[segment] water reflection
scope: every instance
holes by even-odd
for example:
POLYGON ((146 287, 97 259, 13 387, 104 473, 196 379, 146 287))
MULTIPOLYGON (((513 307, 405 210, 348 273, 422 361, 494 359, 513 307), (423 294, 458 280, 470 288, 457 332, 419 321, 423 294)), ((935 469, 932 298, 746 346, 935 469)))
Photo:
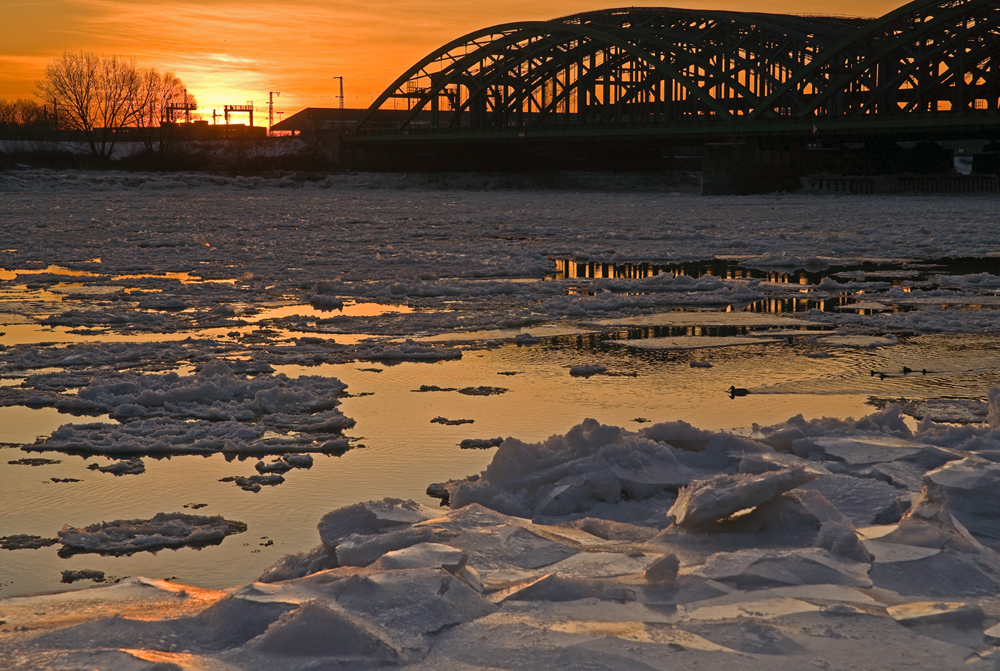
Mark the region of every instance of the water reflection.
POLYGON ((404 305, 395 305, 376 303, 349 301, 344 301, 342 308, 327 309, 319 308, 306 304, 288 305, 263 309, 255 314, 242 317, 246 322, 253 323, 290 317, 303 317, 319 319, 327 319, 333 316, 362 317, 374 317, 386 314, 406 314, 414 312, 414 308, 404 305))
MULTIPOLYGON (((14 269, 0 268, 0 281, 12 281, 20 276, 35 275, 49 275, 92 278, 107 277, 112 281, 121 281, 145 279, 169 279, 176 280, 183 284, 204 283, 216 283, 235 284, 237 280, 228 278, 216 279, 205 279, 189 272, 170 272, 109 275, 55 265, 49 265, 45 268, 31 269, 14 269)), ((252 279, 252 272, 248 278, 245 274, 242 279, 252 279)))
MULTIPOLYGON (((961 275, 981 273, 1000 273, 1000 258, 972 258, 944 259, 931 263, 888 263, 867 262, 851 265, 827 265, 823 268, 809 267, 792 271, 746 267, 738 260, 720 259, 683 263, 579 261, 565 258, 553 259, 556 270, 545 280, 600 279, 642 279, 668 273, 676 277, 684 276, 695 278, 710 276, 728 280, 755 279, 778 285, 797 285, 802 296, 788 297, 771 297, 745 303, 727 305, 726 312, 741 311, 768 314, 801 314, 811 310, 849 312, 861 315, 870 315, 881 312, 909 312, 917 309, 914 304, 883 304, 869 300, 864 289, 847 290, 831 293, 830 289, 818 290, 821 283, 828 278, 839 283, 877 281, 907 293, 912 293, 912 284, 927 281, 938 275, 961 275)), ((568 294, 595 295, 599 292, 584 286, 566 288, 568 294)), ((967 309, 976 309, 982 306, 966 305, 968 299, 956 297, 967 309)), ((941 302, 944 308, 949 299, 937 298, 932 303, 941 302)))
MULTIPOLYGON (((390 496, 423 500, 426 484, 479 472, 491 460, 493 450, 460 450, 461 440, 512 435, 531 442, 563 432, 589 415, 605 423, 634 428, 636 416, 656 421, 686 420, 700 427, 714 429, 774 423, 801 412, 806 417, 862 415, 872 410, 868 398, 982 398, 989 386, 1000 382, 1000 345, 986 336, 925 336, 903 339, 899 345, 874 349, 837 348, 829 358, 810 360, 808 337, 759 347, 690 351, 636 351, 610 345, 608 338, 699 334, 722 335, 746 333, 747 325, 727 324, 708 326, 691 323, 612 327, 609 332, 553 335, 530 347, 505 346, 471 353, 456 361, 378 367, 377 376, 355 363, 274 367, 287 375, 326 375, 345 381, 352 396, 342 399, 342 411, 358 423, 345 434, 363 441, 367 449, 349 451, 339 457, 316 456, 314 468, 289 475, 285 484, 254 495, 218 481, 221 477, 255 473, 252 462, 230 462, 222 455, 146 459, 147 474, 118 478, 88 470, 89 462, 77 457, 62 458, 64 463, 36 468, 6 463, 25 455, 8 447, 0 451, 0 481, 8 488, 0 535, 26 532, 49 537, 64 524, 80 526, 104 519, 146 517, 193 502, 206 503, 205 514, 220 514, 249 523, 254 536, 274 538, 275 546, 254 554, 258 547, 226 542, 217 547, 126 558, 79 557, 59 560, 54 548, 5 555, 5 575, 17 584, 3 590, 4 595, 57 587, 61 569, 95 568, 113 575, 160 575, 219 588, 251 580, 283 554, 305 550, 316 545, 315 519, 331 509, 364 500, 390 496), (497 385, 503 372, 524 371, 501 379, 509 393, 482 398, 457 394, 414 394, 408 391, 425 384, 446 387, 497 385), (567 374, 570 365, 598 364, 619 375, 575 378, 567 374), (932 371, 925 376, 871 377, 869 370, 901 371, 904 366, 932 371), (430 421, 439 416, 474 419, 473 425, 447 426, 430 421), (749 396, 730 401, 727 388, 748 388, 749 396), (81 479, 79 483, 50 483, 52 477, 81 479), (712 368, 690 367, 693 360, 711 362, 712 368)), ((54 411, 18 409, 32 419, 27 441, 43 428, 74 420, 54 411)), ((0 427, 10 426, 10 409, 0 413, 0 427)))
POLYGON ((927 262, 879 262, 869 261, 853 264, 840 264, 817 261, 803 269, 790 270, 747 267, 746 262, 735 259, 714 259, 687 263, 645 262, 607 262, 596 260, 581 261, 567 258, 554 258, 555 272, 545 278, 551 280, 561 280, 578 278, 595 279, 643 279, 664 273, 695 278, 711 276, 729 280, 742 279, 756 279, 779 284, 818 285, 826 277, 841 281, 852 279, 887 281, 897 288, 908 281, 923 281, 935 275, 960 275, 987 272, 1000 275, 1000 258, 948 258, 927 262))

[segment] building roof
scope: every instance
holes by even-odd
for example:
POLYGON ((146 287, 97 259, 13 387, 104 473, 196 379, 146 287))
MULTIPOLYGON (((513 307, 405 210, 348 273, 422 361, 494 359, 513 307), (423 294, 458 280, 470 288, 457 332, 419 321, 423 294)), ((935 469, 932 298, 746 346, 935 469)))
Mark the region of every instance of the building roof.
MULTIPOLYGON (((326 108, 310 107, 299 111, 278 123, 272 126, 272 131, 298 131, 339 130, 353 127, 363 116, 368 110, 364 108, 326 108)), ((408 110, 381 109, 374 112, 373 119, 382 124, 403 121, 408 113, 408 110)))

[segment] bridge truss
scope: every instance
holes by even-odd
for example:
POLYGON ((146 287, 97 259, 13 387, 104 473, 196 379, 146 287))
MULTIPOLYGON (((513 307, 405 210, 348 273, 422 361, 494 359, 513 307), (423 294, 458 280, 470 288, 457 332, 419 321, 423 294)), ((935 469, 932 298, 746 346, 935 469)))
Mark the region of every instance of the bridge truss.
POLYGON ((737 131, 834 128, 970 125, 1000 129, 1000 0, 915 0, 877 19, 650 8, 618 9, 580 14, 550 21, 509 23, 484 29, 450 42, 415 64, 380 95, 357 125, 354 136, 515 135, 642 132, 675 132, 708 137, 722 129, 737 131), (375 112, 382 107, 409 110, 387 123, 375 112))

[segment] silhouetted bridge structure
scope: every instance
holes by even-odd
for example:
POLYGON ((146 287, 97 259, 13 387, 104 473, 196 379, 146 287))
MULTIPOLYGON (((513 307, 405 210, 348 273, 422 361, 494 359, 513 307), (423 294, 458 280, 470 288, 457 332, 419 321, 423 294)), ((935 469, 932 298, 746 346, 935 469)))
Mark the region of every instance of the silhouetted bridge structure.
POLYGON ((706 149, 706 160, 761 162, 762 152, 776 152, 774 162, 782 163, 781 153, 844 146, 850 143, 1000 138, 1000 0, 916 0, 877 19, 655 8, 630 8, 585 13, 553 20, 502 24, 474 32, 441 47, 411 67, 379 96, 345 139, 345 158, 355 167, 373 169, 466 169, 499 170, 551 168, 663 169, 687 147, 740 144, 743 149, 706 149), (375 111, 396 108, 390 124, 375 111))

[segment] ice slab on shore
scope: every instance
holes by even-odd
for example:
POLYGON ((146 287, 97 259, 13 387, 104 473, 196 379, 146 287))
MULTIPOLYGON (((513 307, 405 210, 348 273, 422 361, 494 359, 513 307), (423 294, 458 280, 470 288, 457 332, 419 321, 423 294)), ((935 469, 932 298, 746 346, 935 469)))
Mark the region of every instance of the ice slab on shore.
POLYGON ((544 658, 567 669, 617 669, 643 658, 644 668, 710 668, 734 659, 747 669, 798 668, 804 658, 842 665, 856 664, 860 648, 879 669, 968 669, 995 655, 989 626, 1000 611, 1000 555, 983 543, 975 521, 991 513, 994 463, 974 457, 944 460, 922 441, 934 429, 925 422, 915 435, 898 422, 898 407, 855 421, 793 421, 757 432, 765 443, 676 423, 655 425, 636 433, 588 420, 566 434, 533 444, 507 439, 482 475, 449 485, 453 507, 445 509, 394 499, 357 504, 327 514, 318 526, 322 544, 309 553, 284 558, 256 582, 178 614, 175 595, 165 592, 152 617, 108 617, 116 602, 39 629, 19 627, 42 620, 47 596, 0 600, 0 611, 15 630, 0 637, 0 660, 17 653, 41 668, 124 649, 134 663, 184 654, 184 664, 251 671, 276 665, 297 671, 321 666, 443 668, 496 669, 480 652, 521 655, 520 668, 537 668, 544 658), (895 493, 898 488, 870 477, 863 469, 902 462, 926 469, 912 508, 899 523, 855 530, 849 520, 853 498, 838 495, 873 483, 895 493), (699 519, 696 527, 671 526, 652 539, 658 525, 640 527, 615 520, 617 506, 648 506, 668 521, 663 502, 675 499, 674 520, 699 519), (811 459, 773 451, 808 437, 811 459), (827 497, 809 489, 831 477, 836 484, 827 497), (474 501, 459 507, 462 496, 500 503, 503 513, 474 501), (611 651, 573 658, 576 650, 611 651))

